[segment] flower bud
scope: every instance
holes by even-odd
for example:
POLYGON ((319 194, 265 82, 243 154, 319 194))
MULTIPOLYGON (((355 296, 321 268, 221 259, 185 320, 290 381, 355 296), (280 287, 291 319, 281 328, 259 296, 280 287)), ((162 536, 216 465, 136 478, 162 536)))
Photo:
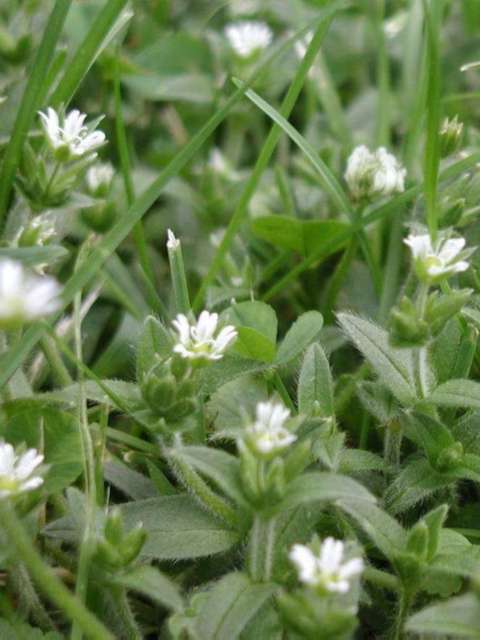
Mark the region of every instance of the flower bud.
POLYGON ((464 456, 464 449, 461 442, 456 442, 450 446, 443 449, 437 458, 435 465, 436 469, 441 472, 445 472, 452 471, 460 465, 464 456))
POLYGON ((176 381, 174 376, 169 374, 161 378, 155 374, 149 374, 141 386, 142 395, 144 399, 152 410, 152 411, 157 412, 161 415, 174 403, 176 396, 176 381))
POLYGON ((426 559, 427 555, 429 540, 429 529, 427 525, 424 521, 420 521, 412 528, 408 535, 407 542, 407 550, 418 558, 419 561, 423 561, 426 559))
POLYGON ((442 157, 447 157, 456 151, 459 147, 461 143, 463 135, 463 130, 464 126, 462 122, 460 122, 457 114, 453 119, 445 118, 440 129, 440 152, 442 157))
POLYGON ((390 333, 389 335, 391 344, 396 347, 409 347, 423 345, 427 340, 429 336, 429 327, 427 322, 418 316, 417 308, 409 298, 404 297, 397 306, 392 309, 390 317, 390 333))
POLYGON ((442 203, 441 208, 440 219, 441 227, 454 227, 459 223, 465 210, 466 204, 466 198, 458 198, 452 201, 448 196, 442 203))
POLYGON ((105 522, 104 533, 105 538, 111 545, 116 546, 121 542, 124 536, 123 516, 119 508, 114 508, 109 513, 105 522))
POLYGON ((141 522, 134 529, 127 534, 120 545, 119 552, 122 558, 124 565, 128 565, 136 559, 140 553, 145 543, 147 537, 147 533, 141 522))
POLYGON ((92 206, 82 209, 81 214, 83 222, 94 231, 98 233, 104 233, 110 229, 115 221, 117 213, 115 205, 109 202, 102 201, 92 206))

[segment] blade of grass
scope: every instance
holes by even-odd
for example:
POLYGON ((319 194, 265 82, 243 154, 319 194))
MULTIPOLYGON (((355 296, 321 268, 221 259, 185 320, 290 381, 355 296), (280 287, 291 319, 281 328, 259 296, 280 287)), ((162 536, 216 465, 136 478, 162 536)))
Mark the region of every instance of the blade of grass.
MULTIPOLYGON (((246 218, 250 201, 256 190, 261 177, 267 166, 274 151, 281 134, 281 129, 277 125, 273 125, 265 142, 252 172, 240 196, 238 203, 208 271, 193 302, 193 312, 198 312, 203 302, 207 290, 214 280, 220 269, 227 253, 235 236, 246 218)), ((288 116, 297 100, 313 61, 334 16, 346 4, 342 3, 335 3, 325 11, 320 19, 313 38, 304 57, 301 62, 281 106, 281 113, 288 116)))
POLYGON ((427 132, 425 148, 424 182, 425 190, 426 214, 428 226, 432 240, 436 239, 438 230, 437 191, 438 176, 440 161, 440 139, 439 135, 441 110, 440 91, 440 85, 441 81, 440 72, 439 38, 443 8, 444 4, 443 0, 436 0, 428 4, 427 0, 424 0, 424 6, 427 36, 426 41, 427 52, 426 54, 428 74, 427 95, 427 132))
MULTIPOLYGON (((211 116, 207 122, 177 154, 146 190, 133 203, 110 231, 104 236, 93 250, 89 258, 68 280, 64 288, 62 310, 52 318, 51 323, 55 321, 72 301, 76 293, 87 285, 97 274, 102 265, 128 235, 137 221, 146 213, 155 202, 171 178, 178 174, 197 152, 212 133, 225 118, 232 108, 239 102, 247 88, 263 73, 267 66, 297 40, 305 34, 309 27, 305 27, 283 41, 272 47, 270 53, 258 63, 245 86, 236 90, 225 102, 224 106, 211 116)), ((5 385, 39 340, 45 330, 41 323, 37 323, 26 331, 19 342, 0 358, 0 390, 5 385)))
MULTIPOLYGON (((114 78, 115 124, 117 151, 119 156, 126 197, 128 206, 131 207, 135 199, 135 192, 131 172, 131 165, 125 126, 123 117, 122 100, 120 82, 119 53, 118 51, 115 59, 114 78)), ((137 252, 149 303, 152 309, 163 317, 167 315, 166 309, 157 292, 155 285, 155 277, 149 254, 142 219, 133 226, 133 237, 137 252)))
POLYGON ((0 171, 0 228, 3 226, 13 182, 20 158, 24 142, 32 123, 35 113, 39 106, 45 81, 54 57, 55 49, 62 31, 65 20, 71 4, 71 0, 57 0, 47 21, 47 25, 33 64, 18 110, 16 118, 0 171))
MULTIPOLYGON (((324 247, 317 252, 310 255, 281 278, 260 298, 265 301, 269 300, 279 293, 283 292, 286 286, 296 279, 303 272, 339 250, 343 243, 361 229, 383 219, 411 201, 421 193, 423 185, 419 185, 409 189, 401 195, 376 208, 357 222, 353 224, 346 230, 338 234, 331 242, 328 248, 324 247)), ((453 164, 440 174, 440 180, 450 180, 468 170, 480 161, 480 152, 471 155, 453 164)))
POLYGON ((121 12, 129 0, 109 0, 99 12, 86 36, 79 46, 68 65, 61 80, 50 97, 49 103, 53 108, 57 108, 61 105, 67 106, 84 78, 95 61, 121 12))

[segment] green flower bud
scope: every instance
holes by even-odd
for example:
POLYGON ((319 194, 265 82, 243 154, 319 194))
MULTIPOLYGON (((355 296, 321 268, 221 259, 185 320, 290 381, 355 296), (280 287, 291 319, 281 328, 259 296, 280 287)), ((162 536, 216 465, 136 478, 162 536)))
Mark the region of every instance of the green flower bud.
POLYGON ((446 472, 456 469, 461 463, 464 456, 464 449, 461 442, 457 442, 442 450, 436 461, 435 465, 438 471, 442 472, 446 472))
POLYGON ((160 377, 155 374, 149 374, 141 386, 142 396, 153 412, 157 412, 162 415, 172 406, 176 398, 176 388, 177 384, 175 378, 171 375, 160 377))
POLYGON ((101 201, 93 206, 81 210, 81 216, 84 223, 94 231, 98 233, 104 233, 109 230, 115 221, 117 213, 116 207, 112 204, 105 201, 101 201))
POLYGON ((407 550, 418 558, 419 561, 424 561, 427 556, 429 541, 429 529, 427 525, 424 521, 420 521, 412 528, 408 535, 407 542, 407 550))
POLYGON ((265 492, 275 500, 279 500, 284 497, 286 488, 285 469, 283 458, 275 458, 271 463, 268 468, 265 480, 265 492))
POLYGON ((409 552, 400 552, 396 554, 393 562, 395 569, 402 581, 406 585, 413 585, 417 584, 421 576, 422 570, 422 564, 416 556, 409 552))
POLYGON ((416 308, 412 301, 408 298, 404 297, 397 306, 392 310, 390 318, 390 341, 393 346, 400 347, 409 347, 423 345, 428 340, 429 334, 429 327, 426 321, 418 317, 418 313, 416 308))
POLYGON ((121 555, 124 565, 127 565, 134 561, 138 556, 145 543, 147 537, 147 533, 144 528, 142 523, 139 523, 135 528, 126 535, 119 547, 119 554, 121 555))
POLYGON ((452 119, 446 118, 443 122, 440 131, 440 152, 442 157, 447 157, 456 151, 460 146, 462 141, 464 124, 458 120, 458 114, 452 119))
POLYGON ((305 440, 295 445, 290 453, 286 457, 284 460, 285 466, 285 475, 288 481, 290 481, 300 474, 312 461, 312 446, 310 440, 305 440))
POLYGON ((101 565, 109 569, 120 569, 123 565, 122 558, 117 548, 113 545, 104 540, 101 540, 97 542, 95 553, 95 560, 101 565))
POLYGON ((123 517, 119 508, 114 508, 109 513, 106 520, 104 531, 105 538, 111 545, 116 546, 121 543, 124 537, 124 532, 123 517))

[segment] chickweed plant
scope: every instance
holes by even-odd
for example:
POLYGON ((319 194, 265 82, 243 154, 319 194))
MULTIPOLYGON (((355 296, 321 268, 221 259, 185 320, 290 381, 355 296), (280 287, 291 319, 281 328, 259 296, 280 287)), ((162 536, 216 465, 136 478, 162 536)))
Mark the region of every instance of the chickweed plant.
POLYGON ((480 60, 480 1, 470 0, 2 0, 0 10, 0 640, 255 640, 480 639, 480 256, 480 60))

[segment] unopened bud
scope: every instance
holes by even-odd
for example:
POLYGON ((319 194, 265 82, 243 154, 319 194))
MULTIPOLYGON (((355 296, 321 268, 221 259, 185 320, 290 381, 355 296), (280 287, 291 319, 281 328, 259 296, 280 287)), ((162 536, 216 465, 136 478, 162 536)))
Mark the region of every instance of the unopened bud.
POLYGON ((445 118, 440 129, 440 150, 442 157, 447 157, 456 151, 459 147, 461 143, 463 135, 463 130, 464 126, 462 122, 460 122, 457 114, 453 119, 445 118))

